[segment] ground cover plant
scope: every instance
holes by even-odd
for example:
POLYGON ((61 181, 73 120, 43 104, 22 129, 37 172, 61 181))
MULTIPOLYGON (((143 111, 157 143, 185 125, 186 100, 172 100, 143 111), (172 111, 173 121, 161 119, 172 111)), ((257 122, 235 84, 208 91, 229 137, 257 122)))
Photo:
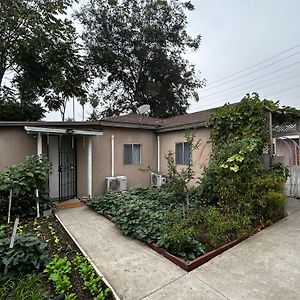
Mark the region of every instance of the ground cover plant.
POLYGON ((2 226, 2 239, 0 239, 0 300, 9 299, 20 300, 31 299, 40 300, 52 298, 61 294, 65 295, 65 300, 83 299, 92 300, 109 299, 113 299, 112 293, 97 274, 87 260, 83 258, 80 251, 55 217, 36 218, 24 219, 18 227, 17 233, 16 246, 12 249, 8 249, 7 244, 12 231, 12 226, 2 226), (82 259, 84 270, 79 269, 79 266, 75 259, 80 257, 82 259), (88 276, 85 276, 85 270, 88 270, 88 276), (6 272, 3 272, 7 264, 6 272))
MULTIPOLYGON (((168 162, 168 183, 159 188, 148 188, 136 187, 127 192, 119 193, 108 191, 104 195, 95 197, 88 203, 89 207, 101 214, 110 217, 124 234, 137 238, 146 243, 153 242, 158 244, 171 253, 188 261, 234 240, 248 235, 275 222, 284 216, 286 200, 284 192, 284 184, 288 175, 287 169, 281 164, 275 165, 268 169, 263 167, 261 158, 264 150, 270 143, 268 127, 269 109, 275 110, 280 109, 278 103, 266 100, 261 101, 257 94, 248 95, 235 105, 227 105, 217 110, 210 121, 212 125, 211 134, 211 141, 213 148, 209 164, 205 169, 204 175, 198 179, 198 184, 189 189, 188 184, 194 176, 192 159, 185 169, 178 169, 175 164, 174 153, 169 153, 166 158, 168 162)), ((186 136, 191 152, 198 147, 199 143, 191 131, 186 136)))

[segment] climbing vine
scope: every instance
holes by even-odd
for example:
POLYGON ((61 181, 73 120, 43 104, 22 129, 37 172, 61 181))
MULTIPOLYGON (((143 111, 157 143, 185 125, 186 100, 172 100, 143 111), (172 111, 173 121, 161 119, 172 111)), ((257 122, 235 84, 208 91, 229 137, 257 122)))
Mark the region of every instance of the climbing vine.
POLYGON ((259 95, 255 93, 246 95, 239 103, 231 105, 228 104, 218 109, 212 119, 213 127, 211 133, 211 140, 213 147, 212 157, 201 181, 200 187, 202 196, 202 201, 209 205, 214 205, 225 211, 233 213, 243 219, 248 224, 259 222, 265 223, 274 221, 275 219, 283 216, 284 206, 284 195, 283 184, 285 180, 283 172, 277 172, 285 168, 273 170, 265 170, 262 165, 261 160, 264 147, 270 143, 269 134, 269 112, 278 111, 279 107, 278 103, 268 100, 260 100, 259 95))

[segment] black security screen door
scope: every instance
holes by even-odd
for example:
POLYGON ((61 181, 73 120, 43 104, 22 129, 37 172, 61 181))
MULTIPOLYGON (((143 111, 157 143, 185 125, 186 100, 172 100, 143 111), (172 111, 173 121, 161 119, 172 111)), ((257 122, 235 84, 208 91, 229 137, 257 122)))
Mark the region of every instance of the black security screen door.
POLYGON ((61 136, 59 142, 59 200, 61 201, 71 199, 75 197, 77 193, 76 188, 77 184, 76 183, 76 141, 75 137, 71 136, 61 136))

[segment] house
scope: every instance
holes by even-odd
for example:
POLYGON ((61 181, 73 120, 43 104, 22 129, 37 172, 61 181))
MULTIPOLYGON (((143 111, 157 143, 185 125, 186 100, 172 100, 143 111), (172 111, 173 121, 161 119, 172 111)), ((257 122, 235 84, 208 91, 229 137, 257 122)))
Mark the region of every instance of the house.
POLYGON ((104 119, 96 122, 87 121, 83 122, 0 122, 0 172, 5 170, 9 166, 23 161, 26 156, 36 154, 43 154, 47 156, 52 165, 52 171, 49 177, 49 193, 51 198, 63 200, 75 197, 90 197, 94 195, 103 193, 107 187, 106 177, 125 176, 127 181, 127 188, 138 185, 149 186, 151 182, 150 178, 151 170, 167 174, 167 162, 164 156, 170 151, 175 152, 176 162, 179 168, 183 168, 190 158, 189 151, 185 135, 187 130, 193 130, 197 139, 201 139, 200 147, 194 151, 192 159, 195 177, 199 177, 208 162, 211 151, 209 142, 210 131, 206 125, 213 111, 201 111, 165 119, 158 119, 136 114, 132 114, 104 119))

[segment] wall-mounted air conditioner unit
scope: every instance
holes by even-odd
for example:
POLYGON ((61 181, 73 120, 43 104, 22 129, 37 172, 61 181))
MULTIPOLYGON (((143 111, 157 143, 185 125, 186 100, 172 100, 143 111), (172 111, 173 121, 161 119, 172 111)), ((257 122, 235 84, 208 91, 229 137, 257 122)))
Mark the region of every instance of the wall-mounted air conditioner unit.
POLYGON ((162 185, 166 183, 166 179, 163 175, 152 172, 151 175, 151 185, 156 187, 160 187, 162 185))
POLYGON ((118 176, 116 177, 106 177, 105 180, 106 186, 106 190, 110 189, 111 190, 120 192, 121 191, 125 191, 127 188, 127 180, 126 176, 118 176))
POLYGON ((126 191, 127 189, 127 177, 125 176, 118 176, 116 177, 119 182, 120 186, 119 191, 126 191))

